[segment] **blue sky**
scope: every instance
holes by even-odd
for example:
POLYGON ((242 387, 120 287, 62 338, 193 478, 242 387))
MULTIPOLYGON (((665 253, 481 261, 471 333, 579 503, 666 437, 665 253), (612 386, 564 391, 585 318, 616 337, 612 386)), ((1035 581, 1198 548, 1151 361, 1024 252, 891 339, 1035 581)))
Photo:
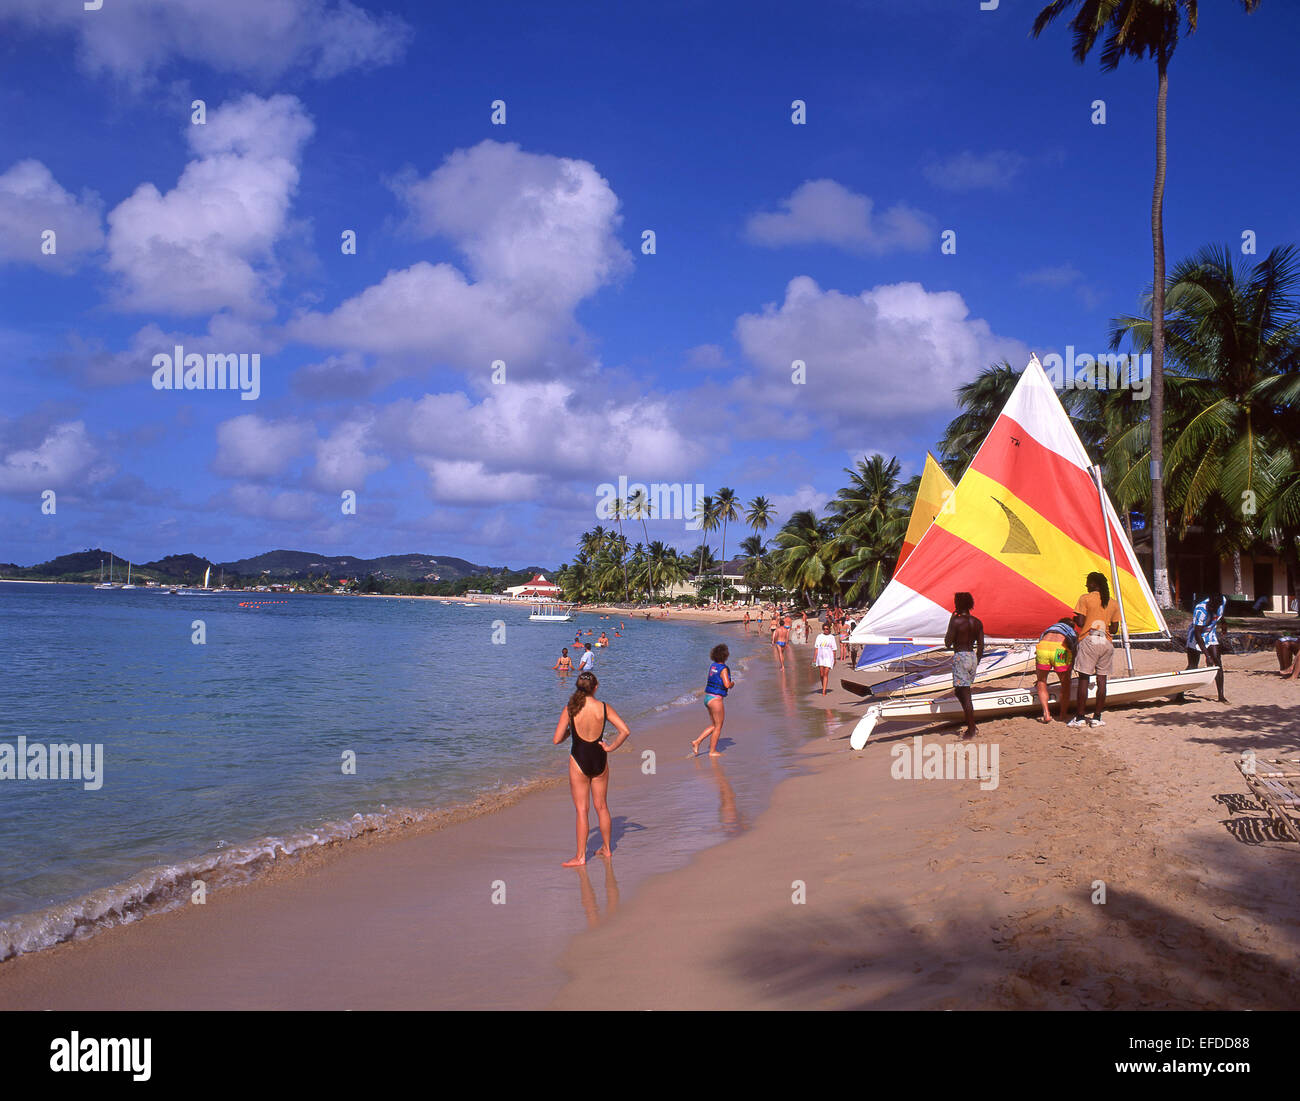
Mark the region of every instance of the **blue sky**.
MULTIPOLYGON (((1028 37, 1037 4, 1005 0, 988 13, 974 0, 815 3, 502 4, 491 7, 313 0, 108 0, 94 13, 77 3, 0 0, 0 349, 6 400, 0 408, 0 560, 28 564, 96 544, 138 561, 186 551, 223 561, 279 547, 361 555, 423 551, 492 564, 559 564, 596 517, 597 485, 618 480, 722 486, 775 499, 780 513, 824 505, 857 455, 884 451, 913 473, 954 411, 952 389, 1005 355, 1019 368, 1032 351, 1105 350, 1110 318, 1132 311, 1150 278, 1149 206, 1153 161, 1155 68, 1129 62, 1112 75, 1071 60, 1066 26, 1028 37), (179 342, 190 352, 261 355, 261 395, 154 389, 152 357, 179 342), (956 255, 940 253, 942 231, 956 231, 956 255), (806 101, 807 124, 791 124, 793 100, 806 101), (805 384, 791 384, 792 360, 808 364, 805 384), (57 252, 42 254, 41 231, 53 227, 57 252), (1106 125, 1091 123, 1093 100, 1106 101, 1106 125), (205 101, 206 124, 191 124, 192 100, 205 101), (357 232, 356 255, 339 250, 346 229, 357 232), (490 122, 496 99, 506 101, 506 125, 490 122), (356 515, 341 512, 342 492, 356 493, 356 515), (656 233, 656 254, 641 253, 645 229, 656 233), (55 515, 42 512, 43 491, 56 492, 55 515)), ((1274 2, 1249 17, 1227 1, 1202 3, 1199 32, 1181 43, 1171 71, 1166 237, 1170 261, 1254 230, 1260 251, 1297 241, 1294 48, 1300 10, 1274 2)), ((689 549, 699 536, 670 518, 649 521, 650 535, 689 549)))

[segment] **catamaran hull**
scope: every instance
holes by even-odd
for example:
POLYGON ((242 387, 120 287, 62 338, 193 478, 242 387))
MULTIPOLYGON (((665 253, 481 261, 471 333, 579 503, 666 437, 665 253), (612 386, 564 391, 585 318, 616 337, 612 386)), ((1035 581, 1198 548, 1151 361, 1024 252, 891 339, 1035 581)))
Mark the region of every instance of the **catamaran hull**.
MULTIPOLYGON (((841 676, 841 685, 849 691, 861 697, 873 696, 894 699, 919 695, 928 695, 951 686, 951 652, 934 651, 944 656, 944 660, 928 662, 936 669, 933 673, 873 670, 857 671, 852 677, 841 676)), ((982 683, 1022 673, 1033 667, 1035 660, 1034 652, 1022 650, 988 652, 978 668, 972 683, 982 683)), ((923 670, 926 663, 918 662, 923 670)))
MULTIPOLYGON (((1107 679, 1107 707, 1174 695, 1206 687, 1213 683, 1218 672, 1216 667, 1107 679)), ((963 721, 964 717, 961 704, 954 696, 935 699, 889 701, 871 705, 852 733, 850 743, 855 751, 864 748, 876 725, 881 721, 914 722, 929 720, 937 722, 963 721)), ((971 696, 976 720, 1034 713, 1040 707, 1036 691, 1031 688, 976 693, 971 696)), ((1049 699, 1054 704, 1059 696, 1059 682, 1049 685, 1049 699)), ((1096 682, 1090 688, 1089 699, 1095 698, 1096 682)))

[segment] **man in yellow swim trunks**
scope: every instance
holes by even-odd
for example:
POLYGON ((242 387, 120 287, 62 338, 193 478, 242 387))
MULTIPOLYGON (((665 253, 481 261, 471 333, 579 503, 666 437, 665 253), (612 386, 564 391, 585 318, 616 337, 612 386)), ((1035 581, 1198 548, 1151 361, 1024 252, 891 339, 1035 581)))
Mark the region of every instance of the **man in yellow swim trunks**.
POLYGON ((1042 710, 1039 722, 1045 724, 1052 723, 1049 706, 1048 681, 1052 672, 1056 672, 1061 685, 1060 702, 1061 721, 1068 721, 1071 699, 1070 676, 1078 641, 1077 630, 1068 616, 1055 623, 1042 634, 1036 648, 1035 661, 1037 676, 1036 690, 1042 710))

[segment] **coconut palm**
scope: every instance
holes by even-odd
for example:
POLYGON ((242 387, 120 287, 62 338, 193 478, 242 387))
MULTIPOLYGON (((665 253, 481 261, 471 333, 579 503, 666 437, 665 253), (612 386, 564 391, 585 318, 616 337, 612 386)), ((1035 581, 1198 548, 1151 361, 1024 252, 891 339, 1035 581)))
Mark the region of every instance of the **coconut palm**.
POLYGON ((748 602, 753 602, 754 594, 759 590, 767 565, 766 547, 761 537, 756 534, 745 538, 740 545, 740 549, 745 558, 744 576, 749 595, 748 602))
POLYGON ((993 426, 1018 382, 1020 371, 1004 360, 981 371, 974 380, 959 387, 955 395, 961 412, 948 425, 939 444, 941 464, 954 482, 959 479, 993 426))
MULTIPOLYGON (((702 531, 707 534, 718 529, 719 523, 714 497, 705 495, 698 504, 696 511, 696 518, 702 531)), ((703 555, 701 554, 699 575, 703 575, 704 569, 703 555)), ((706 548, 706 544, 701 543, 701 552, 706 548)))
POLYGON ((646 546, 650 544, 646 519, 652 516, 652 505, 646 492, 643 488, 638 488, 630 496, 627 501, 628 514, 632 519, 641 519, 646 546))
POLYGON ((757 496, 750 501, 745 510, 745 520, 756 536, 767 530, 775 518, 775 510, 770 500, 763 496, 757 496))
MULTIPOLYGON (((1156 136, 1156 162, 1151 211, 1154 268, 1152 314, 1152 387, 1151 392, 1152 522, 1155 597, 1163 608, 1172 603, 1167 564, 1163 470, 1164 448, 1164 362, 1165 266, 1163 220, 1163 204, 1166 169, 1166 117, 1169 64, 1185 25, 1188 34, 1197 30, 1198 0, 1053 0, 1038 13, 1031 30, 1035 37, 1065 11, 1076 10, 1071 22, 1074 60, 1083 64, 1101 36, 1106 38, 1100 55, 1102 71, 1114 71, 1124 57, 1155 59, 1157 65, 1156 136)), ((1246 13, 1257 9, 1261 0, 1239 0, 1246 13)))
POLYGON ((776 563, 781 583, 808 600, 816 594, 831 588, 834 584, 830 566, 832 534, 831 526, 825 519, 819 520, 812 510, 801 510, 794 513, 773 540, 779 549, 776 563))
POLYGON ((723 487, 718 492, 714 500, 717 520, 721 522, 722 532, 721 561, 719 567, 719 579, 721 582, 727 559, 725 554, 726 538, 726 528, 728 523, 739 519, 740 502, 732 488, 723 487))
POLYGON ((622 521, 630 517, 627 500, 617 497, 612 504, 612 517, 618 525, 619 537, 621 544, 621 558, 623 558, 623 569, 624 581, 623 598, 626 602, 630 597, 625 558, 627 550, 627 542, 622 529, 622 521))

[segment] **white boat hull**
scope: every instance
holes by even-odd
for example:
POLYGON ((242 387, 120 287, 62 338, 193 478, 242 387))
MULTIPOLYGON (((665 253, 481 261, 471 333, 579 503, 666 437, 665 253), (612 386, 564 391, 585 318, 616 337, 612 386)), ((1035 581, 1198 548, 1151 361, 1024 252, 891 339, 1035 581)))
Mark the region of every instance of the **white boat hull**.
MULTIPOLYGON (((1218 672, 1217 666, 1203 668, 1107 679, 1107 707, 1173 695, 1207 686, 1213 683, 1218 672)), ((960 701, 952 697, 898 700, 872 704, 856 726, 850 738, 850 744, 856 751, 864 748, 876 725, 883 721, 923 721, 927 719, 939 722, 963 721, 964 716, 960 701)), ((972 694, 972 702, 976 719, 987 719, 1035 712, 1040 706, 1035 687, 972 694)), ((1060 685, 1055 680, 1049 686, 1049 699, 1054 704, 1059 697, 1060 685)), ((1096 697, 1095 680, 1090 688, 1089 699, 1096 697)))
MULTIPOLYGON (((951 686, 951 651, 936 650, 928 654, 918 655, 898 663, 900 668, 892 670, 868 669, 860 676, 841 676, 841 685, 857 695, 894 699, 921 695, 927 696, 951 686), (926 668, 932 668, 935 672, 925 673, 926 668)), ((1022 673, 1033 667, 1035 659, 1034 650, 1014 649, 987 652, 974 677, 974 683, 978 684, 1022 673)))

